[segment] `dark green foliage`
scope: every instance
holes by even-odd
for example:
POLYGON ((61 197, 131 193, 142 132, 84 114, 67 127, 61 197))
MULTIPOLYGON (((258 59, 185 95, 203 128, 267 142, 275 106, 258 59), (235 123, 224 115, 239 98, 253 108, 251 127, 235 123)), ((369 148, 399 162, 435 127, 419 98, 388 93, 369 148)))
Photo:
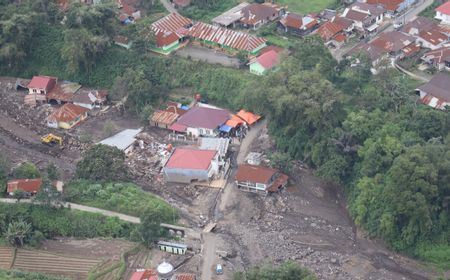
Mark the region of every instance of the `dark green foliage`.
POLYGON ((233 278, 233 280, 296 280, 312 280, 317 279, 311 272, 295 263, 291 262, 287 262, 278 267, 267 266, 251 268, 249 271, 236 273, 233 278))
POLYGON ((47 178, 51 181, 53 181, 58 180, 60 175, 58 170, 55 164, 53 162, 49 164, 46 169, 47 174, 47 178))
POLYGON ((26 272, 14 270, 0 270, 0 279, 7 280, 67 280, 66 278, 54 277, 45 275, 40 273, 30 272, 26 272))
POLYGON ((83 159, 77 163, 76 175, 78 178, 90 180, 120 181, 128 178, 128 170, 125 164, 125 154, 120 150, 118 148, 100 144, 98 144, 89 148, 84 155, 83 159))
POLYGON ((37 168, 33 163, 29 162, 24 162, 14 169, 13 170, 13 178, 18 179, 31 179, 40 178, 41 176, 38 169, 37 168))
POLYGON ((164 222, 163 217, 158 213, 157 209, 147 208, 143 213, 140 218, 141 222, 137 229, 136 235, 139 239, 139 241, 148 247, 154 246, 156 241, 157 241, 166 234, 165 229, 161 228, 160 223, 164 222))
POLYGON ((114 211, 138 217, 148 208, 152 209, 157 212, 161 220, 168 223, 172 223, 177 217, 176 210, 169 205, 164 201, 148 192, 143 191, 141 188, 131 183, 96 183, 82 180, 70 182, 65 188, 64 196, 67 201, 114 211))
MULTIPOLYGON (((55 236, 69 236, 83 238, 106 237, 111 237, 116 238, 120 237, 129 238, 131 232, 135 227, 134 225, 121 221, 117 218, 113 217, 107 217, 100 214, 75 211, 69 209, 53 208, 49 208, 44 206, 28 204, 8 204, 0 203, 0 211, 3 221, 6 226, 19 220, 23 220, 27 223, 31 224, 31 233, 37 230, 41 232, 46 238, 51 238, 55 236)), ((4 234, 7 229, 2 226, 0 233, 4 234)), ((25 238, 25 243, 28 243, 28 238, 25 238)))
POLYGON ((10 164, 8 160, 4 155, 0 155, 0 194, 2 194, 6 192, 6 183, 8 175, 10 171, 10 164))
POLYGON ((182 14, 193 19, 198 20, 208 21, 217 16, 236 5, 240 2, 236 0, 193 0, 191 5, 181 11, 182 14))

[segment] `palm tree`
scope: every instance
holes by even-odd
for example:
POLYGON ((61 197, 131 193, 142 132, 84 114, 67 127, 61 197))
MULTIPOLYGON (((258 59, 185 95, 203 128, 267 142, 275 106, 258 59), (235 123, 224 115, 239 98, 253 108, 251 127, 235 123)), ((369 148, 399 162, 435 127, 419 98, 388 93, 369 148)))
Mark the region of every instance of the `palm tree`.
POLYGON ((10 243, 14 246, 17 246, 22 247, 24 244, 24 240, 31 232, 31 224, 24 221, 23 219, 16 221, 9 224, 5 234, 10 243))

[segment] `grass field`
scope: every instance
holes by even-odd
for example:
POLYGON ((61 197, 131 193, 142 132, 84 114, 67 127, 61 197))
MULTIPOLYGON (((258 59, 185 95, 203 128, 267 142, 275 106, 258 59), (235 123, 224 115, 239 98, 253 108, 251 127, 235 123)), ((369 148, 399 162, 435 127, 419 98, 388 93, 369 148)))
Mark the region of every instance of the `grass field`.
POLYGON ((336 2, 333 0, 280 0, 275 2, 285 5, 287 5, 289 11, 304 14, 311 12, 318 12, 333 5, 336 2))

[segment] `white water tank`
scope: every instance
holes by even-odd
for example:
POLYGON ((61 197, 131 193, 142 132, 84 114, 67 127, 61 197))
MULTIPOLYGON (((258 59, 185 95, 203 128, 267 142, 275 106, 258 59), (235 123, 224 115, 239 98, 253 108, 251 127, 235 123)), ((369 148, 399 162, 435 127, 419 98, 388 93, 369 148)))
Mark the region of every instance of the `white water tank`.
POLYGON ((169 263, 165 261, 163 261, 159 266, 158 264, 157 270, 158 276, 158 280, 175 280, 173 268, 173 266, 169 263))

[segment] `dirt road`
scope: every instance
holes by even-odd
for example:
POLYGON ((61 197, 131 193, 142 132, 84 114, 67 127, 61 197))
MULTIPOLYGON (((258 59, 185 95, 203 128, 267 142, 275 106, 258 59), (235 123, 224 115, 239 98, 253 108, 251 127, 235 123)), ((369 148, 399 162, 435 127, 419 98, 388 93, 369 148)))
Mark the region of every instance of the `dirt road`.
POLYGON ((176 51, 176 55, 187 58, 187 56, 195 60, 199 60, 204 61, 211 64, 220 64, 224 66, 238 68, 239 66, 239 61, 236 57, 231 57, 221 52, 218 52, 212 49, 191 45, 185 47, 176 51))
MULTIPOLYGON (((65 203, 62 205, 66 208, 70 208, 72 210, 76 210, 93 213, 99 213, 106 216, 119 218, 121 220, 132 223, 136 223, 139 224, 141 220, 137 217, 127 215, 116 212, 111 211, 93 207, 72 203, 65 203)), ((17 199, 4 198, 0 198, 0 202, 7 203, 17 203, 17 199)), ((23 199, 18 203, 31 203, 31 200, 27 199, 23 199)))
MULTIPOLYGON (((229 183, 221 195, 216 207, 210 214, 210 219, 217 222, 216 232, 203 235, 203 256, 202 279, 231 279, 234 271, 245 270, 252 266, 267 263, 279 264, 287 260, 292 260, 306 266, 317 274, 320 279, 431 279, 436 275, 415 261, 389 251, 380 241, 367 239, 354 225, 347 212, 344 196, 340 192, 340 188, 329 184, 314 176, 312 171, 296 165, 290 175, 292 184, 283 192, 265 197, 257 194, 240 192, 229 183), (216 263, 221 263, 224 268, 224 276, 215 276, 214 269, 216 263), (217 252, 222 251, 231 256, 227 259, 219 259, 217 252)), ((268 139, 265 123, 261 123, 259 127, 255 127, 250 132, 237 156, 237 161, 242 163, 248 151, 261 151, 267 149, 262 139, 268 139)))

